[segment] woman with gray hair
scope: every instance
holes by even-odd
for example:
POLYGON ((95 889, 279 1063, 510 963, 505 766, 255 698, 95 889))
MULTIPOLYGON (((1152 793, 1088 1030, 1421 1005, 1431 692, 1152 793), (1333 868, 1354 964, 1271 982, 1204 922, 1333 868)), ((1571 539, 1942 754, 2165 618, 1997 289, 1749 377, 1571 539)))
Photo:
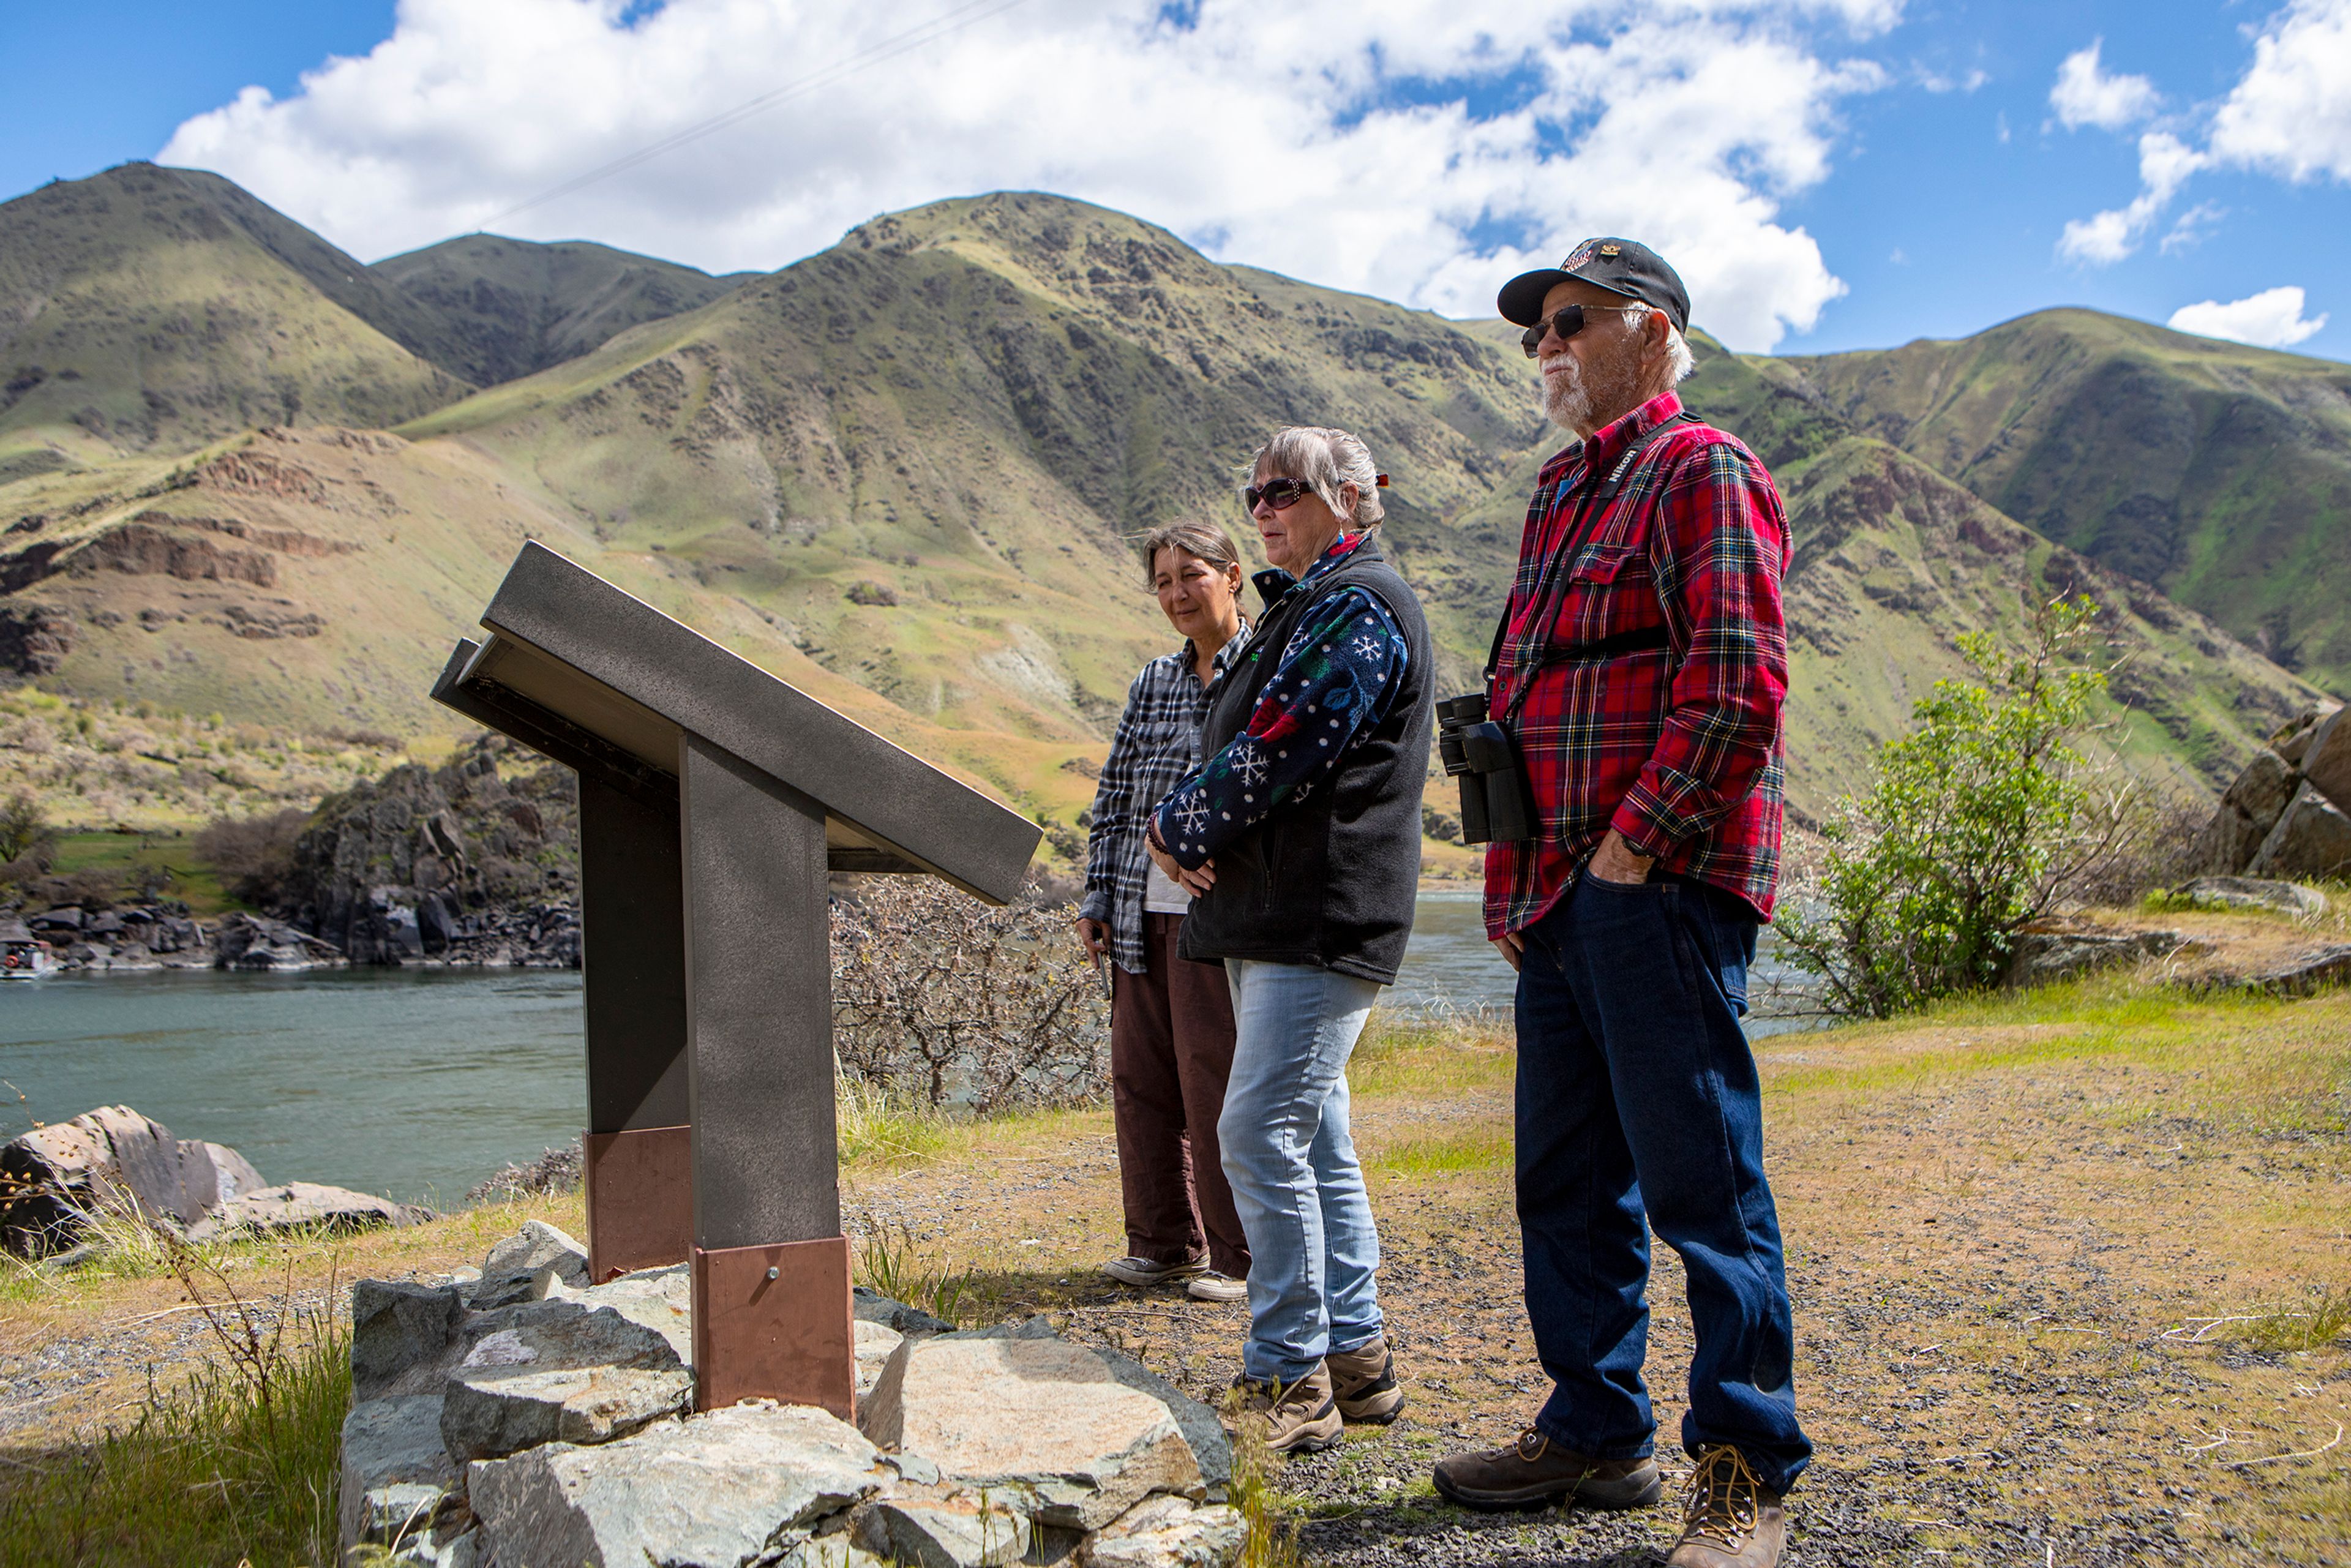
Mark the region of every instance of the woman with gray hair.
POLYGON ((1076 925, 1081 941, 1097 961, 1113 960, 1112 1081, 1128 1253, 1102 1266, 1110 1278, 1139 1287, 1182 1282, 1195 1298, 1226 1302, 1243 1300, 1250 1254, 1222 1166, 1217 1133, 1235 1040, 1230 1000, 1219 969, 1178 956, 1177 936, 1192 895, 1150 862, 1144 848, 1144 824, 1163 796, 1199 760, 1199 729, 1212 694, 1248 627, 1238 604, 1242 570, 1234 545, 1221 527, 1181 521, 1153 531, 1140 546, 1145 576, 1171 625, 1186 639, 1180 649, 1147 663, 1133 683, 1092 807, 1086 889, 1076 925))
POLYGON ((1376 1298, 1377 1236, 1348 1124, 1346 1063, 1381 986, 1393 982, 1411 929, 1419 868, 1421 797, 1434 706, 1433 650, 1416 595, 1384 558, 1375 536, 1384 483, 1363 442, 1343 431, 1301 426, 1277 432, 1255 455, 1242 494, 1275 570, 1258 577, 1266 615, 1212 696, 1200 743, 1205 760, 1177 785, 1151 821, 1152 855, 1164 872, 1198 894, 1181 936, 1185 956, 1223 960, 1236 1013, 1237 1046, 1217 1136, 1252 1255, 1241 1415, 1275 1451, 1320 1450, 1341 1440, 1344 1420, 1392 1422, 1403 1401, 1376 1298))

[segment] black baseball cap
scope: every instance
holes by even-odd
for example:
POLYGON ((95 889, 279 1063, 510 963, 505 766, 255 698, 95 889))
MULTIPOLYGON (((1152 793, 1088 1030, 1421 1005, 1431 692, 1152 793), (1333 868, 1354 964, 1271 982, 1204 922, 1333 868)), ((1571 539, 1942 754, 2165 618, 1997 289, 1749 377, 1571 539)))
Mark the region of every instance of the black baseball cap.
POLYGON ((1539 321, 1543 300, 1552 288, 1564 280, 1577 279, 1664 310, 1677 330, 1687 332, 1689 307, 1687 293, 1677 272, 1653 251, 1639 243, 1617 237, 1596 237, 1579 243, 1559 267, 1523 273, 1504 285, 1498 296, 1498 309, 1505 319, 1528 328, 1539 321))

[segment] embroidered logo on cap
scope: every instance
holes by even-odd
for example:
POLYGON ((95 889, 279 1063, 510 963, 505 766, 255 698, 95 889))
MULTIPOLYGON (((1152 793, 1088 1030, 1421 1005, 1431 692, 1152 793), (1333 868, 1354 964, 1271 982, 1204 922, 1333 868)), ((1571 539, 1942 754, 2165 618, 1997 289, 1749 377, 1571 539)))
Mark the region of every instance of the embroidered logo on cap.
POLYGON ((1599 246, 1599 255, 1604 258, 1614 259, 1622 255, 1622 246, 1614 244, 1609 244, 1599 246))
POLYGON ((1562 263, 1560 270, 1573 272, 1590 264, 1594 256, 1594 250, 1591 242, 1585 242, 1572 252, 1562 263))

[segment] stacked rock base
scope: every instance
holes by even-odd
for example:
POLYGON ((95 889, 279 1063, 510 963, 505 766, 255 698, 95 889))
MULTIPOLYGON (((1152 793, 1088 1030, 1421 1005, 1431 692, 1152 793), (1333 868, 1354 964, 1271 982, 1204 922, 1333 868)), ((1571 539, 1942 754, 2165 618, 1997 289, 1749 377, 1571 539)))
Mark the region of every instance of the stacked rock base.
POLYGON ((1059 1339, 1043 1319, 968 1333, 862 1289, 856 1297, 859 1422, 763 1400, 695 1413, 689 1279, 683 1264, 588 1286, 585 1249, 536 1221, 493 1250, 478 1277, 439 1285, 361 1281, 352 1295, 354 1405, 343 1429, 342 1544, 387 1547, 395 1561, 456 1568, 562 1568, 657 1563, 667 1568, 998 1568, 1016 1563, 1088 1568, 1224 1568, 1241 1548, 1242 1519, 1225 1500, 1232 1456, 1214 1414, 1128 1357, 1059 1339))

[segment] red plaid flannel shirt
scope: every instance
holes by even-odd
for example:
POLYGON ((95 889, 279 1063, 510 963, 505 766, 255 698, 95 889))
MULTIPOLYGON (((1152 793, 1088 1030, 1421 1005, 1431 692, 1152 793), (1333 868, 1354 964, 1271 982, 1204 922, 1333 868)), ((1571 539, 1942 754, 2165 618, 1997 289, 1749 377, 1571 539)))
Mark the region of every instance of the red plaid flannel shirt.
POLYGON ((1782 712, 1788 681, 1781 586, 1791 547, 1781 497, 1762 464, 1736 438, 1703 424, 1683 424, 1657 438, 1604 506, 1594 495, 1631 443, 1682 409, 1669 392, 1555 456, 1542 468, 1528 513, 1500 655, 1489 695, 1496 716, 1518 704, 1513 728, 1541 827, 1539 840, 1492 844, 1486 863, 1486 915, 1489 937, 1522 929, 1542 917, 1563 895, 1611 826, 1665 870, 1704 881, 1740 896, 1768 920, 1775 895, 1782 821, 1782 712), (1635 643, 1661 631, 1665 645, 1584 659, 1561 658, 1566 651, 1617 637, 1635 643))

